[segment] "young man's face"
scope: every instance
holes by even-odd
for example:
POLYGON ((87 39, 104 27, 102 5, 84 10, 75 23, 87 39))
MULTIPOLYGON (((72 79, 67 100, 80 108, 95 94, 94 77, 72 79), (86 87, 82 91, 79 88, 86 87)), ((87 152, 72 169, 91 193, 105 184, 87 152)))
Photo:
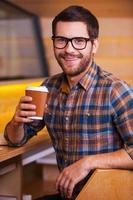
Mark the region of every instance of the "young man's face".
MULTIPOLYGON (((83 50, 78 50, 73 47, 70 41, 68 43, 66 47, 61 49, 55 48, 54 46, 54 50, 55 56, 59 64, 64 72, 69 76, 74 76, 78 75, 83 72, 86 71, 89 66, 90 62, 91 64, 93 54, 96 53, 97 48, 98 44, 97 45, 97 40, 95 40, 92 46, 92 42, 90 41, 87 42, 86 48, 82 49, 83 50)), ((56 28, 56 32, 55 36, 59 36, 67 38, 74 38, 76 37, 89 38, 89 37, 86 24, 82 22, 64 22, 60 21, 59 23, 58 21, 56 28)))

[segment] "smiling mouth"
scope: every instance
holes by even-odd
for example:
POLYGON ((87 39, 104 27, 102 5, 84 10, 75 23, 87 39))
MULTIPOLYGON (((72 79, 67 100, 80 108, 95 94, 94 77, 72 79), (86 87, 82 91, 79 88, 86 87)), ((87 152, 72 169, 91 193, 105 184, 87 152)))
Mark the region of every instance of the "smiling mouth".
POLYGON ((79 57, 77 56, 62 56, 62 58, 66 61, 74 61, 79 59, 79 57))
POLYGON ((65 61, 74 61, 80 59, 76 57, 77 58, 64 58, 65 61))
POLYGON ((65 54, 61 54, 63 55, 60 55, 63 60, 67 62, 72 62, 77 61, 82 58, 82 55, 79 54, 79 55, 65 54))

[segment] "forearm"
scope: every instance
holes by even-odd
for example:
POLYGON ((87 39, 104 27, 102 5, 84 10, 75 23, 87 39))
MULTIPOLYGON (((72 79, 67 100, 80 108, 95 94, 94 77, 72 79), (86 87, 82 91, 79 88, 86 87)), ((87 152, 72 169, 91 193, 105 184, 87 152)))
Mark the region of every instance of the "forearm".
POLYGON ((27 141, 27 135, 24 130, 25 124, 28 124, 34 121, 28 117, 30 117, 36 115, 35 109, 36 109, 35 105, 33 105, 31 104, 32 98, 27 96, 24 96, 23 98, 22 96, 16 108, 16 110, 14 114, 13 118, 7 125, 5 129, 5 137, 9 143, 11 145, 15 146, 19 146, 23 144, 27 141))
POLYGON ((87 159, 88 163, 88 170, 93 169, 91 170, 99 168, 107 169, 111 169, 109 168, 114 169, 118 168, 121 169, 133 169, 133 161, 126 151, 123 149, 116 151, 115 152, 99 154, 90 156, 89 155, 87 159))

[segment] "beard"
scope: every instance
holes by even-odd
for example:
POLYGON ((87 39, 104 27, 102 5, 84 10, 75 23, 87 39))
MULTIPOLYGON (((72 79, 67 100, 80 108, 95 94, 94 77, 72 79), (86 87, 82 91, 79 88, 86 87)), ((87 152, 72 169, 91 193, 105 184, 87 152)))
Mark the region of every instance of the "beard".
POLYGON ((66 53, 61 53, 57 56, 56 54, 55 56, 58 63, 66 75, 71 76, 71 77, 76 76, 84 72, 90 65, 92 61, 92 56, 93 58, 91 51, 90 54, 88 56, 84 56, 80 53, 77 55, 66 53))

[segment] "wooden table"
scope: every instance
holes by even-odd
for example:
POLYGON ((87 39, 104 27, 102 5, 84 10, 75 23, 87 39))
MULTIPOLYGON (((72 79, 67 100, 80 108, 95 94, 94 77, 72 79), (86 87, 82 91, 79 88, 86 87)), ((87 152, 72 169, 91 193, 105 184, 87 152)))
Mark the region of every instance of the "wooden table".
POLYGON ((22 190, 23 174, 23 167, 39 158, 44 157, 42 156, 47 155, 53 151, 53 147, 52 149, 50 138, 45 130, 44 134, 39 134, 38 136, 34 136, 31 140, 29 140, 27 144, 26 144, 21 147, 16 147, 0 146, 0 196, 11 196, 16 197, 17 200, 22 200, 23 188, 22 190))

